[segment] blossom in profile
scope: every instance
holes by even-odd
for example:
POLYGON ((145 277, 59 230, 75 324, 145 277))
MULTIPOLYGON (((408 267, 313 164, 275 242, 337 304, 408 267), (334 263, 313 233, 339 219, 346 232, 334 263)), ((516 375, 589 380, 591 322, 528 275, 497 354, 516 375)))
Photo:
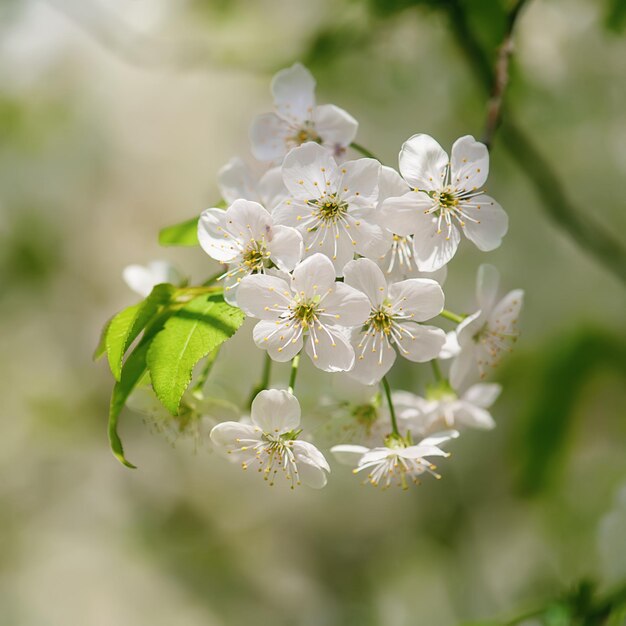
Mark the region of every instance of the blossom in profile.
POLYGON ((252 124, 250 132, 252 154, 260 161, 280 162, 288 151, 307 142, 314 142, 323 146, 337 157, 343 155, 356 136, 359 124, 349 113, 334 105, 317 105, 315 95, 315 80, 311 73, 300 62, 278 72, 272 80, 271 89, 274 100, 274 112, 263 114, 256 117, 252 124))
POLYGON ((365 482, 388 489, 393 483, 404 489, 408 489, 410 483, 419 484, 421 476, 426 473, 431 475, 438 479, 442 477, 435 471, 438 467, 428 459, 435 456, 448 457, 449 453, 445 452, 440 446, 450 440, 458 436, 458 431, 448 431, 427 438, 414 445, 408 444, 406 440, 398 437, 390 436, 386 438, 385 445, 373 448, 357 445, 339 445, 332 447, 331 451, 340 463, 353 466, 353 473, 358 474, 365 471, 367 477, 365 482))
POLYGON ((229 303, 236 304, 236 289, 241 279, 252 273, 264 273, 269 266, 274 266, 285 272, 291 271, 301 259, 303 246, 301 235, 293 228, 276 224, 268 211, 258 203, 239 198, 226 211, 216 208, 205 210, 200 217, 198 224, 198 239, 203 250, 212 258, 228 265, 228 269, 224 275, 224 296, 229 303))
POLYGON ((508 228, 508 217, 500 205, 483 191, 489 168, 489 154, 486 146, 468 135, 460 138, 453 144, 451 158, 431 136, 417 133, 403 144, 399 157, 399 168, 401 174, 412 190, 399 197, 387 199, 382 206, 383 219, 388 228, 400 236, 412 236, 415 260, 418 270, 432 272, 446 265, 455 254, 460 242, 462 231, 481 251, 490 251, 498 248, 508 228))
POLYGON ((456 335, 460 350, 452 363, 450 371, 450 382, 454 388, 459 388, 477 376, 483 380, 492 368, 497 366, 503 354, 510 352, 519 335, 518 320, 524 297, 524 290, 517 289, 510 292, 497 302, 499 276, 497 270, 492 265, 481 265, 478 271, 477 288, 477 299, 479 310, 465 319, 457 326, 456 335))
POLYGON ((353 330, 351 339, 356 355, 356 362, 349 375, 362 383, 370 385, 379 382, 392 367, 396 359, 396 352, 410 361, 423 362, 436 358, 445 342, 445 332, 439 328, 420 324, 436 316, 443 310, 444 295, 440 285, 435 281, 427 279, 409 279, 388 285, 381 269, 370 259, 357 259, 347 264, 344 271, 345 284, 361 291, 367 296, 370 308, 369 314, 363 326, 353 330))
POLYGON ((166 261, 160 260, 150 261, 146 266, 136 264, 130 265, 124 268, 122 276, 124 281, 131 290, 143 297, 147 297, 155 286, 160 284, 167 283, 177 286, 181 285, 185 281, 180 273, 173 265, 166 261))
POLYGON ((342 276, 344 265, 354 258, 355 253, 372 258, 382 255, 387 248, 386 237, 379 223, 377 204, 380 163, 374 159, 359 159, 339 164, 326 150, 314 143, 309 143, 291 151, 285 158, 282 169, 284 183, 290 195, 272 214, 278 223, 297 228, 303 236, 305 257, 320 252, 333 261, 337 276, 342 276))
POLYGON ((407 427, 412 433, 427 434, 453 428, 459 430, 463 428, 472 428, 488 430, 495 427, 495 423, 488 409, 492 406, 500 394, 501 385, 493 383, 479 383, 469 387, 465 392, 458 394, 447 382, 429 388, 424 398, 413 394, 411 416, 407 416, 408 410, 404 409, 404 417, 407 427))
POLYGON ((297 398, 287 391, 271 389, 262 391, 253 399, 249 424, 231 421, 218 424, 211 430, 210 437, 215 447, 229 455, 246 470, 257 470, 272 487, 281 473, 292 489, 302 483, 315 488, 325 487, 330 468, 323 454, 312 444, 298 439, 301 432, 300 426, 301 410, 297 398))
POLYGON ((285 277, 263 274, 249 275, 241 281, 238 292, 238 305, 247 314, 260 319, 252 333, 257 346, 267 350, 272 359, 278 361, 288 361, 298 354, 306 342, 305 350, 316 367, 328 372, 345 371, 353 368, 355 356, 346 331, 365 322, 370 309, 367 297, 356 289, 340 282, 335 282, 335 272, 331 261, 322 254, 316 254, 306 259, 295 268, 291 276, 285 277))

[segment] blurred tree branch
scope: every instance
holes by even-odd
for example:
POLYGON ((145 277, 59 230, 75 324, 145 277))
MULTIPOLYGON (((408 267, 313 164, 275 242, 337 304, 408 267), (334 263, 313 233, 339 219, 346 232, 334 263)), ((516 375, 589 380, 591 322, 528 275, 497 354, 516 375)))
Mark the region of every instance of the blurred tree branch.
POLYGON ((578 210, 569 199, 559 177, 528 135, 517 125, 509 107, 503 117, 504 94, 508 82, 509 64, 512 48, 513 31, 525 0, 518 0, 509 14, 503 42, 500 47, 495 69, 470 26, 462 0, 444 0, 455 41, 460 45, 479 83, 490 95, 485 136, 486 144, 491 145, 499 125, 502 139, 512 157, 533 185, 549 217, 583 248, 626 283, 626 251, 622 243, 591 217, 578 210))

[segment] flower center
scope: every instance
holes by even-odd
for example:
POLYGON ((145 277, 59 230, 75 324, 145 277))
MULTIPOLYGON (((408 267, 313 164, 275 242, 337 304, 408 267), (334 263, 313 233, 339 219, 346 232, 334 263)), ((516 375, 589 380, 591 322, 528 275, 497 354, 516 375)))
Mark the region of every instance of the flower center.
POLYGON ((441 192, 436 193, 434 197, 442 209, 450 209, 459 205, 459 201, 455 193, 451 189, 447 189, 441 192))
POLYGON ((312 141, 317 143, 321 143, 321 138, 316 131, 313 123, 308 121, 300 129, 296 130, 295 134, 289 137, 289 141, 297 146, 304 144, 304 143, 312 141))
POLYGON ((303 328, 306 328, 312 324, 316 319, 317 307, 317 303, 311 300, 298 303, 293 310, 293 315, 301 324, 303 328))
POLYGON ((266 261, 269 257, 269 254, 263 242, 254 241, 246 248, 243 254, 243 263, 250 272, 258 272, 262 270, 266 261))
POLYGON ((393 323, 393 316, 389 310, 389 306, 384 304, 381 308, 373 311, 367 321, 366 324, 374 328, 377 332, 381 332, 387 335, 390 334, 393 323))
POLYGON ((341 219, 348 211, 348 204, 340 200, 335 193, 318 198, 309 200, 308 204, 316 209, 316 217, 322 221, 328 223, 334 223, 341 219))

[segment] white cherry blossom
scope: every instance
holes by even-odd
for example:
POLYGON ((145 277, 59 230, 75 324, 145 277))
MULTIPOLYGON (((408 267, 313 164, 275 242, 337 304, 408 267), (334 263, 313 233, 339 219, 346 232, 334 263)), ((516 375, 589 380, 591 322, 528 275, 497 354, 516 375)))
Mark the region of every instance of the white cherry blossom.
POLYGON ((477 289, 477 299, 480 309, 462 321, 457 328, 456 334, 460 351, 453 361, 450 371, 450 381, 454 388, 460 388, 477 373, 481 379, 485 378, 489 371, 498 364, 503 352, 510 352, 519 335, 517 324, 525 293, 519 289, 510 292, 498 302, 496 301, 499 287, 499 276, 497 271, 492 265, 481 265, 478 272, 477 289))
MULTIPOLYGON (((388 247, 385 254, 376 259, 377 264, 381 267, 388 281, 395 282, 409 278, 431 278, 443 285, 447 276, 447 270, 445 266, 433 272, 420 272, 417 267, 413 251, 413 235, 401 236, 387 229, 383 219, 381 225, 387 234, 388 247)), ((379 211, 382 217, 382 205, 385 200, 402 196, 411 190, 408 184, 392 167, 382 166, 379 181, 379 211)))
POLYGON ((252 153, 260 161, 270 161, 279 162, 290 149, 308 142, 315 142, 322 145, 336 156, 342 155, 355 138, 358 127, 357 121, 344 110, 334 105, 316 105, 315 94, 315 80, 309 71, 297 62, 292 67, 279 71, 273 78, 271 88, 274 99, 275 112, 260 115, 254 120, 250 130, 252 153))
POLYGON ((317 253, 322 253, 332 260, 337 276, 341 276, 346 263, 354 258, 355 253, 374 258, 383 254, 386 249, 386 236, 378 223, 377 210, 378 183, 380 164, 375 159, 359 159, 338 165, 334 158, 318 144, 308 143, 291 151, 285 158, 282 168, 284 183, 291 197, 283 202, 272 213, 278 223, 297 228, 303 236, 306 256, 317 253))
POLYGON ((495 427, 495 423, 488 410, 497 399, 501 391, 501 386, 494 383, 480 383, 469 387, 463 394, 458 394, 447 384, 434 387, 428 390, 425 398, 418 396, 413 397, 414 413, 409 417, 405 414, 409 430, 414 433, 426 434, 440 431, 447 428, 459 429, 463 427, 482 429, 491 429, 495 427))
POLYGON ((508 228, 508 217, 499 204, 482 190, 489 171, 489 154, 486 146, 468 135, 460 138, 453 144, 451 158, 432 137, 424 134, 416 134, 403 144, 399 158, 400 173, 413 190, 397 198, 390 198, 383 203, 382 212, 386 226, 401 236, 413 235, 413 249, 418 269, 422 271, 434 271, 444 266, 455 254, 460 241, 460 229, 481 251, 489 251, 498 247, 508 228))
POLYGON ((442 477, 435 472, 436 466, 427 458, 435 456, 448 457, 450 454, 441 449, 442 444, 458 436, 458 431, 448 431, 424 439, 415 445, 408 445, 407 442, 396 437, 387 437, 386 445, 373 448, 356 445, 340 445, 332 447, 331 451, 339 462, 347 465, 356 466, 352 471, 356 474, 366 471, 368 476, 365 481, 374 486, 381 486, 385 489, 395 484, 407 490, 410 483, 419 484, 419 477, 426 472, 438 479, 442 477))
POLYGON ((271 358, 277 361, 288 361, 300 352, 306 339, 306 351, 316 367, 325 371, 346 371, 353 367, 355 358, 354 351, 346 335, 346 329, 362 325, 368 317, 370 307, 366 295, 345 284, 335 281, 335 271, 329 259, 319 253, 306 259, 296 267, 288 281, 281 277, 259 274, 248 276, 241 281, 238 293, 238 305, 247 314, 260 319, 253 331, 254 340, 257 346, 267 350, 271 358))
POLYGON ((145 266, 135 264, 125 267, 122 274, 125 282, 132 291, 143 297, 147 297, 155 286, 159 284, 168 283, 177 286, 181 285, 184 281, 183 277, 176 268, 167 261, 159 260, 155 260, 150 262, 145 266))
POLYGON ((302 483, 314 488, 321 488, 325 486, 330 468, 323 454, 313 444, 297 439, 301 432, 300 425, 301 410, 297 398, 287 391, 271 389, 262 391, 253 400, 251 408, 250 423, 228 421, 218 424, 211 430, 210 437, 216 448, 229 454, 234 461, 239 462, 244 470, 255 468, 272 487, 275 483, 278 475, 281 472, 292 489, 302 483))
POLYGON ((287 195, 283 182, 280 168, 276 167, 269 169, 260 165, 251 166, 239 157, 234 157, 218 171, 218 185, 223 199, 229 205, 239 199, 243 199, 257 202, 268 209, 270 213, 287 195))
POLYGON ((236 289, 242 278, 252 273, 264 273, 271 264, 283 271, 291 271, 302 258, 302 236, 294 229, 286 226, 276 225, 270 213, 258 203, 246 200, 238 199, 226 211, 214 208, 203 211, 198 224, 198 239, 203 250, 215 260, 228 264, 228 271, 222 276, 225 280, 224 294, 226 300, 232 304, 236 304, 236 289))
POLYGON ((380 268, 368 259, 358 259, 347 264, 344 271, 345 284, 363 292, 369 300, 370 310, 364 325, 352 331, 352 341, 357 358, 354 367, 348 374, 363 384, 373 384, 379 382, 396 361, 396 348, 401 356, 415 362, 423 362, 436 358, 445 341, 445 332, 439 328, 419 324, 436 316, 443 310, 444 295, 439 283, 428 279, 409 279, 388 285, 380 268))

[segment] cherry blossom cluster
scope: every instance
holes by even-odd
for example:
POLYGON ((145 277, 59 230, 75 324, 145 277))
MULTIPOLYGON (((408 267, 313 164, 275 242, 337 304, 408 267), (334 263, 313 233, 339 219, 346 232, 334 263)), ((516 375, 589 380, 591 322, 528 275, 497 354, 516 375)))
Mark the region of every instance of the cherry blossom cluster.
MULTIPOLYGON (((487 147, 468 135, 455 140, 449 155, 430 135, 414 134, 401 147, 397 171, 373 158, 350 158, 358 152, 370 154, 354 143, 359 123, 338 106, 316 104, 314 78, 300 63, 279 72, 271 83, 275 111, 257 116, 249 131, 254 165, 236 157, 219 171, 218 182, 226 208, 205 209, 198 222, 198 241, 208 256, 225 266, 221 279, 226 301, 257 321, 252 340, 273 361, 293 363, 290 389, 262 389, 238 421, 221 421, 210 432, 212 444, 246 469, 257 469, 270 484, 325 486, 330 466, 301 425, 300 405, 293 391, 300 354, 305 353, 317 369, 347 376, 366 388, 366 402, 344 405, 355 424, 367 414, 367 427, 352 441, 339 441, 330 449, 337 461, 351 465, 354 472, 373 485, 406 487, 426 475, 439 477, 433 459, 450 456, 444 446, 466 428, 490 429, 495 425, 489 410, 501 391, 499 385, 483 381, 515 341, 523 293, 517 289, 499 299, 498 271, 483 264, 478 270, 477 309, 472 315, 456 315, 444 309, 446 271, 464 236, 482 252, 496 249, 507 231, 508 217, 499 204, 483 191, 490 167, 487 147), (421 396, 407 391, 391 390, 386 376, 399 358, 415 363, 432 362, 434 381, 421 396), (455 329, 446 333, 435 320, 456 321, 455 329)), ((157 264, 147 268, 132 266, 125 271, 126 280, 138 293, 147 294, 153 284, 180 280, 170 267, 157 264)))

